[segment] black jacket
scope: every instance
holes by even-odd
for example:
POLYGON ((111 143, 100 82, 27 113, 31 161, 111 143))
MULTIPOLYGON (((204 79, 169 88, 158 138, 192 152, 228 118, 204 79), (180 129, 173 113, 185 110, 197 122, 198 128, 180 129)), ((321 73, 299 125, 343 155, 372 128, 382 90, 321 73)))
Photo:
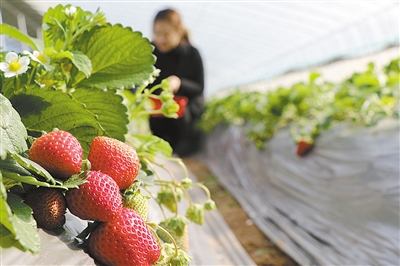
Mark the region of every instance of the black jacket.
POLYGON ((171 75, 177 75, 181 80, 181 86, 176 95, 187 97, 189 101, 187 107, 190 111, 193 119, 195 119, 200 117, 204 110, 204 72, 202 59, 198 50, 186 41, 183 44, 166 53, 162 53, 156 47, 153 53, 157 59, 155 65, 155 67, 161 70, 160 74, 157 78, 154 84, 160 83, 162 79, 164 79, 171 75))

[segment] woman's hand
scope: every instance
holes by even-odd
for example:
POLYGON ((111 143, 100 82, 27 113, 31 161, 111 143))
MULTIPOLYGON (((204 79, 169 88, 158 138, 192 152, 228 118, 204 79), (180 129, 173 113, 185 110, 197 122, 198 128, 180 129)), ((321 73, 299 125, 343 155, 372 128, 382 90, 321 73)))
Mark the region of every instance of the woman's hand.
POLYGON ((181 79, 175 75, 172 75, 168 77, 170 84, 170 88, 174 95, 175 94, 178 92, 178 91, 181 85, 181 79))

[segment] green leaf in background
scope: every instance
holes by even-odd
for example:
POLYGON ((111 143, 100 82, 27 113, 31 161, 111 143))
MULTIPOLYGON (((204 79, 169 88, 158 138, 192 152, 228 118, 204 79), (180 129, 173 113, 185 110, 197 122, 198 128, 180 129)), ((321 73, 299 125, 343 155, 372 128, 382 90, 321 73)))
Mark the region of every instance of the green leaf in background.
POLYGON ((224 97, 216 97, 206 102, 206 108, 199 125, 204 131, 209 132, 219 124, 226 125, 232 124, 245 126, 247 130, 247 137, 254 142, 258 148, 262 148, 264 142, 268 141, 276 132, 284 127, 289 125, 292 138, 295 142, 302 140, 313 143, 316 137, 324 130, 329 130, 335 123, 346 121, 370 126, 374 125, 383 118, 390 117, 398 119, 399 115, 399 80, 400 59, 396 58, 381 71, 377 71, 372 63, 368 64, 366 72, 360 73, 354 73, 350 78, 339 83, 333 83, 325 81, 316 83, 315 81, 320 75, 314 72, 310 73, 308 84, 301 82, 293 85, 289 88, 278 88, 261 93, 255 98, 248 98, 249 94, 257 95, 256 91, 245 91, 238 90, 224 97), (386 80, 386 85, 381 83, 386 80))
POLYGON ((37 227, 36 222, 33 217, 31 208, 23 202, 22 198, 13 193, 8 193, 8 197, 7 201, 13 213, 12 219, 12 223, 13 229, 15 233, 15 238, 21 245, 24 251, 29 251, 34 254, 40 253, 40 240, 39 235, 37 231, 37 227))
POLYGON ((44 48, 44 45, 42 41, 38 39, 29 36, 23 33, 18 29, 12 26, 5 24, 1 24, 0 27, 0 33, 3 34, 7 35, 10 37, 19 41, 27 44, 35 50, 40 50, 41 52, 44 48))
POLYGON ((0 95, 0 108, 1 112, 0 127, 0 159, 4 160, 7 156, 7 152, 14 154, 15 153, 22 153, 28 149, 26 144, 27 132, 24 125, 21 121, 20 115, 17 112, 13 107, 8 99, 1 94, 0 95))
POLYGON ((68 39, 74 41, 86 30, 90 30, 95 25, 100 24, 104 24, 106 20, 103 13, 99 11, 92 13, 87 11, 83 11, 80 7, 76 7, 76 11, 74 15, 73 24, 67 17, 65 13, 66 8, 70 8, 71 4, 65 5, 60 4, 53 8, 49 8, 42 18, 42 29, 44 41, 46 47, 54 47, 57 51, 70 49, 72 44, 73 43, 66 43, 66 37, 68 34, 75 36, 68 39))
POLYGON ((120 87, 130 88, 135 84, 139 85, 145 80, 149 79, 154 70, 155 57, 152 53, 153 47, 148 39, 142 37, 142 33, 138 32, 133 32, 131 28, 123 28, 121 25, 117 24, 112 26, 110 25, 99 27, 95 27, 89 32, 83 35, 79 43, 74 48, 86 54, 92 63, 92 75, 86 80, 84 73, 78 73, 75 78, 74 84, 84 86, 102 88, 122 88, 120 87))
POLYGON ((369 86, 374 86, 379 87, 380 85, 378 78, 374 75, 370 73, 362 73, 364 74, 359 74, 354 76, 353 79, 354 84, 358 87, 369 86))
POLYGON ((59 22, 65 19, 65 13, 63 12, 64 8, 62 5, 59 5, 54 8, 49 8, 43 17, 42 22, 43 27, 42 28, 42 33, 44 40, 45 47, 53 47, 57 50, 62 47, 65 34, 59 22))
POLYGON ((127 137, 126 141, 134 147, 138 153, 146 153, 154 155, 160 153, 168 157, 172 155, 172 148, 168 142, 154 135, 148 134, 132 134, 127 137))
POLYGON ((22 121, 29 132, 39 134, 43 131, 49 132, 56 128, 67 131, 74 135, 80 142, 85 152, 88 152, 90 144, 94 137, 101 135, 106 135, 120 140, 124 140, 124 135, 127 131, 128 118, 126 112, 126 106, 122 104, 122 97, 112 90, 87 89, 79 88, 72 95, 64 92, 51 89, 37 88, 29 88, 21 91, 9 98, 21 116, 22 121))

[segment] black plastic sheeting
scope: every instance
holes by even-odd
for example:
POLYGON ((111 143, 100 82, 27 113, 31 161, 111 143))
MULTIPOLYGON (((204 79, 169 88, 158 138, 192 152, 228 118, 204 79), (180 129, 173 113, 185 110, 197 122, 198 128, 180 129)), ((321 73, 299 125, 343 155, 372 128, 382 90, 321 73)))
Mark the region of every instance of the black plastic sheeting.
POLYGON ((304 157, 296 156, 296 146, 289 134, 289 129, 278 131, 262 150, 258 150, 245 136, 246 128, 237 126, 218 127, 207 136, 205 151, 198 158, 208 165, 219 181, 239 202, 259 228, 279 247, 301 265, 400 265, 399 236, 400 203, 399 146, 399 121, 387 119, 372 128, 342 123, 323 133, 317 138, 314 149, 304 157))
MULTIPOLYGON (((221 215, 217 210, 205 212, 205 224, 201 226, 193 223, 189 223, 189 249, 188 254, 195 260, 189 265, 256 265, 241 245, 221 215)), ((74 237, 86 228, 87 222, 82 220, 67 212, 66 216, 67 220, 64 229, 57 233, 45 231, 39 228, 39 232, 41 243, 41 252, 35 256, 28 252, 23 252, 16 248, 0 248, 0 265, 99 265, 74 242, 74 237)), ((184 172, 182 167, 178 163, 165 160, 161 160, 157 163, 163 164, 178 180, 184 178, 184 172)), ((154 200, 150 200, 148 221, 160 223, 162 215, 157 204, 154 200)), ((194 188, 188 192, 193 202, 204 203, 207 198, 203 190, 194 188)), ((160 167, 159 172, 164 180, 170 180, 169 174, 160 167)), ((183 213, 187 206, 187 201, 182 201, 179 206, 183 213)), ((189 177, 196 183, 196 178, 189 170, 189 177)), ((157 191, 157 187, 152 187, 153 192, 157 191)))

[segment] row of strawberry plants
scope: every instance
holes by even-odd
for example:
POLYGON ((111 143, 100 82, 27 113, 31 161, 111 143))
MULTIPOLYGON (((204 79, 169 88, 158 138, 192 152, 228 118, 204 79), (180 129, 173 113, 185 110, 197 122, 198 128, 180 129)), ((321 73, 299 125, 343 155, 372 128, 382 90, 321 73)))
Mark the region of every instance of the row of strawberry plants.
MULTIPOLYGON (((119 24, 112 25, 107 23, 103 13, 99 11, 92 13, 71 5, 58 5, 45 13, 42 25, 43 40, 31 37, 7 24, 0 24, 0 32, 30 46, 34 52, 26 51, 20 54, 9 52, 0 52, 0 106, 2 118, 0 122, 0 226, 1 248, 13 247, 36 254, 40 252, 39 226, 51 231, 65 222, 64 216, 67 209, 80 218, 88 221, 89 226, 75 239, 83 248, 96 228, 104 228, 106 223, 119 223, 128 219, 130 223, 141 221, 141 230, 126 227, 130 234, 119 235, 127 240, 121 245, 114 246, 114 254, 94 247, 89 253, 96 258, 111 265, 127 264, 132 265, 161 264, 186 265, 191 259, 181 247, 179 241, 189 222, 204 224, 204 210, 213 210, 215 206, 206 187, 200 183, 192 183, 181 159, 172 157, 172 150, 168 143, 146 131, 140 130, 150 114, 157 112, 169 117, 176 117, 179 107, 173 100, 173 95, 166 80, 159 85, 150 87, 158 73, 154 66, 153 46, 141 33, 119 24), (76 202, 66 199, 66 207, 61 203, 66 195, 71 195, 78 190, 91 196, 97 190, 106 193, 105 197, 115 199, 115 204, 106 205, 93 216, 77 211, 76 202), (144 189, 157 202, 163 214, 163 220, 158 224, 147 220, 148 197, 143 194, 144 189), (181 165, 186 177, 180 181, 163 165, 156 160, 160 157, 181 165), (203 189, 207 195, 207 201, 203 203, 192 202, 188 190, 197 187, 203 189), (152 247, 137 249, 141 234, 146 235, 152 233, 156 240, 151 242, 152 247), (100 136, 103 143, 108 138, 112 143, 96 152, 98 156, 90 157, 90 151, 96 144, 100 136), (45 222, 55 213, 62 215, 49 224, 43 224, 36 214, 45 212, 45 222), (164 105, 159 111, 152 110, 150 98, 159 97, 164 105), (178 203, 185 198, 189 201, 188 209, 178 213, 178 203), (111 205, 118 205, 115 212, 111 212, 112 220, 96 216, 110 212, 111 205), (128 168, 135 171, 134 176, 122 178, 121 171, 128 168), (157 171, 158 166, 170 173, 170 179, 162 178, 157 171), (118 187, 116 196, 107 195, 110 187, 118 187), (163 92, 160 96, 152 95, 152 91, 160 87, 163 92), (41 194, 44 188, 51 191, 48 199, 41 194), (56 210, 49 208, 53 199, 57 199, 56 210), (107 153, 118 160, 102 160, 107 153), (156 195, 150 190, 151 185, 160 189, 156 195), (115 170, 116 174, 108 173, 105 168, 115 170), (134 209, 142 218, 126 209, 134 209), (29 196, 34 192, 40 191, 39 196, 29 196), (167 215, 165 209, 169 209, 173 215, 167 215), (41 204, 38 209, 37 198, 41 204), (120 152, 127 149, 132 152, 120 152), (41 143, 38 149, 36 143, 41 143)), ((85 198, 81 195, 79 204, 84 204, 85 198)), ((88 202, 93 206, 100 203, 88 202)), ((92 242, 91 246, 98 246, 92 242)))
POLYGON ((324 81, 322 76, 315 72, 310 73, 308 82, 299 82, 288 88, 280 87, 274 90, 265 92, 246 90, 247 91, 236 90, 227 96, 221 98, 217 96, 207 101, 207 107, 199 126, 208 133, 219 124, 226 125, 232 124, 246 126, 248 138, 253 141, 257 147, 262 148, 269 139, 279 130, 285 127, 289 127, 294 143, 305 143, 312 145, 322 130, 329 130, 336 122, 349 121, 367 126, 375 125, 381 119, 387 117, 399 117, 399 87, 400 59, 394 59, 382 69, 376 69, 373 63, 368 64, 366 72, 354 73, 347 79, 340 83, 335 83, 324 81))

